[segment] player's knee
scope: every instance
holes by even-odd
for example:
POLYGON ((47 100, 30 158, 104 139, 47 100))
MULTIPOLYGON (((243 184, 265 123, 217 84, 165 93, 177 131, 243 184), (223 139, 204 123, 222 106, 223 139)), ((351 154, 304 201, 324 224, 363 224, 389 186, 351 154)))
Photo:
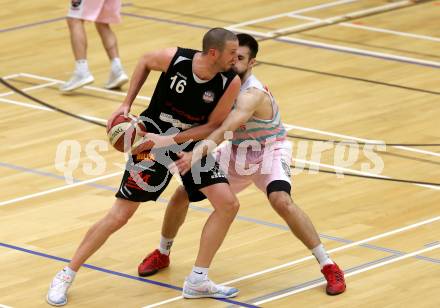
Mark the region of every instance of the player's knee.
POLYGON ((126 224, 131 216, 124 212, 110 212, 107 216, 107 222, 111 229, 116 230, 120 228, 126 224))
POLYGON ((95 22, 95 26, 98 31, 102 30, 106 30, 110 29, 110 28, 109 24, 97 22, 95 22))
POLYGON ((189 203, 189 201, 188 194, 183 186, 179 186, 176 190, 171 199, 170 204, 172 206, 176 208, 184 208, 188 207, 189 203))
POLYGON ((116 230, 120 228, 125 225, 132 216, 136 210, 137 206, 131 202, 120 199, 117 199, 115 204, 105 218, 107 223, 111 229, 116 230))
POLYGON ((78 26, 82 24, 82 20, 75 18, 73 18, 67 17, 66 20, 67 23, 70 28, 72 28, 78 26))
POLYGON ((223 215, 227 216, 233 219, 236 215, 238 212, 240 206, 237 198, 231 198, 229 199, 224 201, 224 202, 221 207, 219 207, 223 215))
POLYGON ((271 204, 274 209, 280 216, 284 217, 290 214, 293 209, 293 203, 290 196, 285 192, 272 192, 269 196, 269 200, 271 204))

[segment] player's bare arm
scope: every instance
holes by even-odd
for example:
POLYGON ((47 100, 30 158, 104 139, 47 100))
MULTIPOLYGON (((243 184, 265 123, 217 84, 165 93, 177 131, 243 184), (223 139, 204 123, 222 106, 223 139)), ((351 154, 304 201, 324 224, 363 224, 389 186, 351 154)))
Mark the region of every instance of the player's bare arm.
POLYGON ((200 140, 207 137, 211 132, 220 126, 230 112, 234 101, 237 96, 238 95, 241 83, 237 75, 232 81, 214 109, 209 118, 207 123, 199 126, 193 127, 187 130, 180 132, 173 136, 167 136, 150 133, 142 133, 145 141, 136 148, 137 152, 151 149, 152 146, 159 147, 164 147, 175 143, 180 144, 190 140, 200 140))
POLYGON ((234 109, 229 114, 223 122, 221 126, 216 129, 209 135, 207 139, 196 146, 192 152, 183 153, 179 153, 180 159, 175 163, 181 174, 185 174, 191 167, 191 163, 193 163, 203 156, 213 151, 215 147, 225 140, 225 132, 231 131, 232 132, 236 130, 241 125, 247 122, 263 105, 266 99, 268 100, 267 94, 257 89, 252 88, 244 92, 239 95, 234 109), (194 156, 197 159, 193 159, 194 156))
POLYGON ((181 143, 185 142, 189 140, 201 140, 209 136, 209 134, 221 125, 226 118, 230 112, 233 104, 238 95, 240 88, 241 84, 240 80, 237 75, 231 82, 225 92, 220 99, 217 105, 210 115, 207 123, 199 126, 193 127, 187 130, 183 131, 179 133, 173 138, 176 143, 181 143))
POLYGON ((165 72, 167 71, 171 61, 177 50, 177 48, 173 47, 151 52, 145 53, 140 59, 137 64, 133 74, 130 80, 129 88, 126 96, 122 104, 118 108, 112 115, 108 121, 107 125, 112 122, 115 117, 121 114, 127 116, 130 110, 132 104, 146 80, 149 74, 152 70, 165 72))

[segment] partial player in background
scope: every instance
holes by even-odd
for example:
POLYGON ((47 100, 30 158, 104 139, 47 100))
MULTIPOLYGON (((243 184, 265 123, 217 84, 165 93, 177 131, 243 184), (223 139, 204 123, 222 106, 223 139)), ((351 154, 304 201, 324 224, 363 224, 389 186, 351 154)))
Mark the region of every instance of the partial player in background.
POLYGON ((84 21, 90 21, 94 22, 101 39, 106 52, 111 63, 110 74, 109 78, 104 88, 111 89, 118 88, 128 81, 128 77, 124 71, 120 60, 116 36, 108 24, 119 23, 121 19, 120 14, 121 0, 71 0, 70 8, 67 17, 67 23, 69 27, 70 37, 72 50, 75 58, 75 70, 70 80, 60 86, 60 91, 65 92, 69 92, 84 86, 93 82, 94 78, 89 69, 87 59, 87 39, 84 25, 84 21))
MULTIPOLYGON (((316 231, 310 219, 293 201, 291 197, 291 175, 290 168, 292 147, 290 141, 286 140, 286 132, 281 121, 278 107, 272 95, 252 73, 252 69, 256 62, 255 58, 258 51, 258 43, 252 36, 245 34, 238 34, 239 43, 238 60, 234 67, 242 82, 240 93, 233 109, 221 126, 217 129, 203 142, 197 145, 192 152, 185 152, 180 154, 181 158, 176 164, 182 174, 190 173, 191 165, 200 157, 210 152, 224 140, 225 132, 233 132, 232 145, 224 144, 217 152, 217 160, 221 166, 225 170, 233 192, 237 193, 253 183, 266 194, 269 201, 276 212, 284 219, 294 235, 301 240, 316 258, 327 281, 326 294, 335 295, 344 292, 346 287, 343 273, 331 259, 324 248, 316 231), (250 174, 245 175, 247 166, 259 166, 250 174), (250 150, 246 147, 251 144, 258 145, 250 150), (265 171, 265 164, 272 167, 265 171)), ((139 276, 148 276, 169 265, 169 255, 171 246, 180 226, 184 221, 190 201, 185 190, 180 186, 174 194, 167 207, 162 227, 162 232, 159 247, 145 258, 138 268, 139 276)))

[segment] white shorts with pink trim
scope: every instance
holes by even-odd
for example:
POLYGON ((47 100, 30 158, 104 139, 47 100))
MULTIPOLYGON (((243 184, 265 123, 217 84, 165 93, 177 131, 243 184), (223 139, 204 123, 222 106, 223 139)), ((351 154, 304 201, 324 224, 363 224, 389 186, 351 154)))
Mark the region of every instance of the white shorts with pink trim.
POLYGON ((248 186, 253 183, 262 191, 266 193, 267 186, 274 181, 287 181, 291 186, 291 171, 292 145, 290 141, 285 140, 283 141, 278 141, 270 145, 260 145, 260 147, 254 142, 253 147, 255 148, 247 147, 243 143, 239 146, 232 145, 230 142, 224 144, 217 149, 216 158, 224 172, 225 172, 230 183, 231 188, 234 193, 238 193, 248 186))
POLYGON ((69 11, 67 15, 68 17, 109 24, 118 23, 121 21, 120 13, 121 5, 121 0, 71 0, 71 3, 69 11))

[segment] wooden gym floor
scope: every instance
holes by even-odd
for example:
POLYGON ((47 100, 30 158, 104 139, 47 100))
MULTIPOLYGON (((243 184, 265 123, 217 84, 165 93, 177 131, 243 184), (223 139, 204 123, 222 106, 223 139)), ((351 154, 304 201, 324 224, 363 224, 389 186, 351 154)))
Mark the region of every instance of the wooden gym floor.
MULTIPOLYGON (((122 61, 130 75, 141 54, 149 50, 177 45, 198 48, 205 30, 218 26, 255 34, 260 40, 259 64, 254 73, 270 87, 278 102, 289 133, 300 137, 357 142, 383 141, 387 146, 328 143, 321 156, 314 155, 322 143, 294 138, 294 199, 310 216, 331 255, 347 273, 347 292, 337 297, 327 297, 317 263, 270 207, 264 195, 253 186, 239 194, 241 209, 210 270, 210 278, 219 283, 227 282, 241 290, 240 295, 231 301, 209 299, 185 300, 179 298, 181 284, 194 262, 202 227, 211 209, 209 202, 193 203, 173 248, 171 267, 148 279, 137 278, 137 263, 158 245, 161 223, 166 204, 177 184, 174 179, 157 203, 144 204, 128 224, 108 240, 79 273, 69 293, 69 307, 223 307, 227 306, 262 307, 439 307, 440 271, 440 152, 439 148, 440 88, 440 1, 392 1, 378 0, 240 1, 133 1, 123 2, 123 22, 115 27, 122 61), (320 169, 311 172, 302 167, 320 169)), ((0 307, 47 307, 45 296, 51 278, 70 258, 88 228, 108 211, 119 183, 124 157, 107 146, 104 128, 56 112, 0 85, 0 129, 0 307), (65 182, 65 168, 72 168, 71 181, 65 182), (98 169, 94 158, 106 163, 98 169), (89 151, 94 145, 97 155, 89 151)), ((65 19, 68 1, 22 1, 2 0, 0 18, 0 76, 19 89, 58 108, 103 122, 121 102, 127 86, 120 91, 103 91, 109 65, 93 25, 87 24, 89 64, 96 80, 94 85, 64 96, 57 89, 61 81, 68 79, 73 69, 73 61, 65 19)), ((147 105, 158 74, 151 74, 132 110, 138 114, 147 105)))

